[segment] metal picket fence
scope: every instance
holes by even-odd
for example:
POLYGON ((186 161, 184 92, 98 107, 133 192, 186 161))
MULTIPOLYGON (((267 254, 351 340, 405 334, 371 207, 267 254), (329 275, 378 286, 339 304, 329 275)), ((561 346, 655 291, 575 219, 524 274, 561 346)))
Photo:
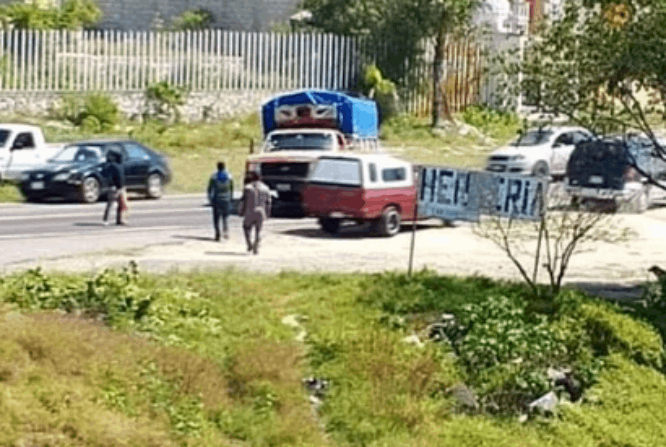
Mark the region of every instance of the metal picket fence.
MULTIPOLYGON (((390 48, 369 48, 363 38, 314 33, 264 33, 218 30, 184 31, 134 31, 0 30, 0 91, 65 93, 92 91, 125 92, 143 91, 149 84, 161 81, 196 92, 217 91, 281 91, 304 88, 353 90, 356 86, 364 61, 377 60, 391 52, 390 48)), ((445 70, 443 83, 452 113, 478 101, 482 89, 481 74, 482 60, 480 46, 470 39, 448 41, 445 48, 445 70)), ((416 115, 430 114, 432 98, 433 48, 429 43, 424 48, 424 56, 407 63, 405 84, 410 87, 401 93, 405 110, 416 115)))

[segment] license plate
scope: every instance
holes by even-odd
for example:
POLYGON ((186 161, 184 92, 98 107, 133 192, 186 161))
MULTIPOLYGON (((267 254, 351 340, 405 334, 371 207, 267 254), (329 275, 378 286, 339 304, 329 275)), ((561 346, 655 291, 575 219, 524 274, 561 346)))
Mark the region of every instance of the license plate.
POLYGON ((40 181, 38 182, 31 182, 30 187, 31 185, 31 189, 44 189, 44 182, 40 181))
POLYGON ((278 184, 277 183, 276 188, 278 191, 290 191, 291 189, 291 185, 289 184, 278 184))
POLYGON ((594 184, 602 184, 604 180, 602 176, 593 175, 589 177, 589 183, 594 184))

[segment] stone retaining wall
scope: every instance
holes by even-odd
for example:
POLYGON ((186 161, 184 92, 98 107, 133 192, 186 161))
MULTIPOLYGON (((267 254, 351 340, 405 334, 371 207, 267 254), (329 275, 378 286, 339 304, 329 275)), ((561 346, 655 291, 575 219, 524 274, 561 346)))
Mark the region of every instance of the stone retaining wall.
MULTIPOLYGON (((185 105, 181 107, 182 119, 189 122, 206 121, 218 121, 223 118, 238 115, 245 115, 251 113, 257 113, 262 102, 269 97, 277 93, 269 91, 227 91, 223 92, 198 92, 189 94, 185 105)), ((1 92, 0 97, 0 116, 22 115, 36 117, 46 117, 50 111, 57 109, 60 105, 63 94, 48 92, 1 92)), ((109 93, 116 103, 123 114, 130 118, 140 117, 144 106, 144 92, 124 92, 122 93, 109 93)), ((86 95, 86 91, 77 94, 86 95)))

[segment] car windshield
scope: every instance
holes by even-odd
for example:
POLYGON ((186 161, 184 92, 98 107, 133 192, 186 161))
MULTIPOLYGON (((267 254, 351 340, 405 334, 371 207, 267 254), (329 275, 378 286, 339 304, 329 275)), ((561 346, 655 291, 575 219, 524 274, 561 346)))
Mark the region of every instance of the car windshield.
POLYGON ((68 146, 58 153, 52 160, 55 162, 83 162, 98 161, 102 159, 102 150, 100 146, 80 146, 68 146))
POLYGON ((361 186, 361 176, 360 161, 351 159, 328 159, 324 158, 319 160, 310 178, 310 182, 349 186, 361 186))
POLYGON ((524 147, 540 145, 546 142, 550 139, 553 134, 553 131, 541 131, 537 130, 535 131, 529 131, 527 132, 511 143, 511 146, 515 146, 524 147))
POLYGON ((4 146, 11 132, 5 129, 0 129, 0 146, 4 146))
POLYGON ((266 145, 265 152, 270 152, 286 150, 309 150, 328 151, 333 149, 334 140, 332 134, 324 133, 290 133, 288 134, 280 134, 272 135, 266 145))

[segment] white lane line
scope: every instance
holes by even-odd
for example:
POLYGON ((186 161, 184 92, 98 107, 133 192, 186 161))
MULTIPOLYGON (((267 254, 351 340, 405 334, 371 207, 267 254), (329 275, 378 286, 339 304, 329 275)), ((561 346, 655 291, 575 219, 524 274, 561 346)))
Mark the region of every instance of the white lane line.
MULTIPOLYGON (((7 216, 0 216, 0 221, 34 220, 60 218, 64 219, 72 217, 85 217, 100 216, 103 211, 103 207, 99 210, 86 212, 76 213, 41 214, 33 215, 7 216)), ((130 203, 130 213, 133 215, 152 214, 163 213, 178 213, 188 211, 205 211, 211 213, 210 208, 206 207, 186 208, 168 208, 153 210, 149 210, 133 209, 130 203)))

